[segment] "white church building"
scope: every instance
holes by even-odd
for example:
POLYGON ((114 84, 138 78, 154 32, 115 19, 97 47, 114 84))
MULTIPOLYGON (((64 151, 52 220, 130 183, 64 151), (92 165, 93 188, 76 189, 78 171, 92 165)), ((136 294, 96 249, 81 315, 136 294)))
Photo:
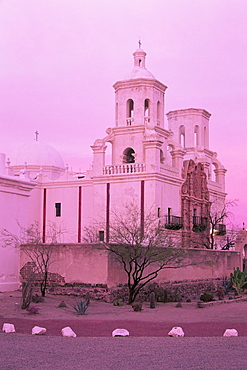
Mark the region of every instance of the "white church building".
MULTIPOLYGON (((105 137, 96 139, 92 146, 93 157, 92 168, 83 174, 71 172, 64 164, 62 157, 54 148, 36 139, 23 145, 16 157, 9 159, 1 153, 0 172, 0 229, 6 229, 18 234, 18 223, 24 227, 38 221, 44 244, 48 225, 52 221, 66 230, 62 237, 61 243, 83 243, 83 230, 97 221, 103 222, 104 227, 99 230, 100 238, 109 241, 109 230, 112 210, 120 210, 125 203, 134 199, 140 204, 141 220, 148 209, 154 209, 158 217, 164 217, 167 229, 179 232, 185 246, 196 247, 189 243, 195 231, 201 230, 200 238, 209 231, 208 214, 211 202, 215 199, 225 200, 225 176, 226 170, 218 159, 217 154, 209 148, 209 127, 210 113, 203 109, 188 108, 165 113, 165 94, 167 87, 153 76, 146 67, 146 52, 139 48, 134 53, 134 66, 128 78, 116 82, 113 86, 115 93, 115 122, 107 129, 105 137), (106 164, 106 150, 108 146, 111 154, 110 164, 106 164)), ((0 247, 0 290, 16 289, 19 281, 19 251, 0 247)), ((220 225, 221 231, 225 232, 224 225, 220 225)))

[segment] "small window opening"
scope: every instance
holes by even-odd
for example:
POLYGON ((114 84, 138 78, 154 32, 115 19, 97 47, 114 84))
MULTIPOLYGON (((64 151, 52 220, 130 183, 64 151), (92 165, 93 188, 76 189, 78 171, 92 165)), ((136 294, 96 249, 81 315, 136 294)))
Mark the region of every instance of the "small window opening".
POLYGON ((168 223, 170 223, 171 219, 171 208, 168 207, 168 223))
POLYGON ((131 148, 126 148, 123 153, 123 163, 135 163, 135 156, 134 158, 135 151, 131 148))
POLYGON ((142 62, 140 58, 139 60, 139 67, 141 67, 141 62, 142 62))
POLYGON ((102 241, 103 243, 104 239, 104 231, 100 230, 102 231, 99 231, 99 241, 102 241))
POLYGON ((159 219, 161 216, 160 207, 158 207, 158 210, 157 215, 159 219))
POLYGON ((55 203, 56 215, 56 217, 61 217, 61 203, 55 203))

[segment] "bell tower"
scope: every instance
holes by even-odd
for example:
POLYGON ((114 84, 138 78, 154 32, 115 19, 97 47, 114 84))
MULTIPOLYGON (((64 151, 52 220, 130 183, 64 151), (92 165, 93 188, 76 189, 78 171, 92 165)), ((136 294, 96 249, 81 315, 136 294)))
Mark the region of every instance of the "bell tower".
POLYGON ((145 66, 146 52, 139 47, 133 54, 134 58, 134 66, 130 76, 123 80, 116 82, 113 86, 115 90, 115 114, 116 120, 115 125, 116 127, 137 126, 145 126, 150 129, 151 129, 157 126, 164 128, 164 95, 167 87, 156 79, 151 72, 148 71, 145 66))

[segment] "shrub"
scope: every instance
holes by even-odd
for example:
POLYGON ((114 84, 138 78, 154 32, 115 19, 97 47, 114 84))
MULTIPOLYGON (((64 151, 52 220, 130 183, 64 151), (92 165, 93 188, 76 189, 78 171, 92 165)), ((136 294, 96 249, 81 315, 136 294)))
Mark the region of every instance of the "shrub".
POLYGON ((133 306, 132 307, 135 312, 140 312, 142 309, 142 303, 135 303, 131 305, 133 306))
POLYGON ((123 306, 124 304, 123 300, 121 299, 119 299, 113 302, 114 307, 115 306, 123 306))
POLYGON ((39 312, 40 308, 34 305, 31 306, 27 308, 28 314, 28 315, 32 315, 40 313, 39 312))
POLYGON ((200 300, 204 302, 209 302, 213 301, 214 297, 214 295, 212 293, 205 291, 204 294, 203 293, 200 297, 200 300))
POLYGON ((153 309, 156 307, 156 300, 155 293, 153 292, 151 292, 150 297, 150 308, 153 309))

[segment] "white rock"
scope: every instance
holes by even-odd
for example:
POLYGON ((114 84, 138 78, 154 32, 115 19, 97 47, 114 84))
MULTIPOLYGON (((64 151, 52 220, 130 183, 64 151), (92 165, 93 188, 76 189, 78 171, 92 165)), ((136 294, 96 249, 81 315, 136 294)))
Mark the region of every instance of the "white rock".
POLYGON ((2 329, 3 332, 7 333, 11 333, 15 332, 15 326, 12 324, 8 323, 4 323, 2 329))
POLYGON ((47 329, 42 327, 36 326, 32 328, 32 334, 35 335, 41 335, 45 334, 47 330, 45 330, 47 329))
POLYGON ((76 335, 74 331, 69 327, 66 327, 61 330, 62 334, 62 336, 67 337, 76 337, 76 335))
POLYGON ((236 329, 226 329, 223 335, 225 337, 239 336, 238 335, 238 333, 236 329))
POLYGON ((112 337, 120 336, 122 337, 129 336, 129 331, 125 329, 115 329, 112 333, 112 337))
POLYGON ((169 333, 168 332, 168 336, 175 337, 184 337, 184 332, 182 328, 180 327, 173 327, 169 333))

